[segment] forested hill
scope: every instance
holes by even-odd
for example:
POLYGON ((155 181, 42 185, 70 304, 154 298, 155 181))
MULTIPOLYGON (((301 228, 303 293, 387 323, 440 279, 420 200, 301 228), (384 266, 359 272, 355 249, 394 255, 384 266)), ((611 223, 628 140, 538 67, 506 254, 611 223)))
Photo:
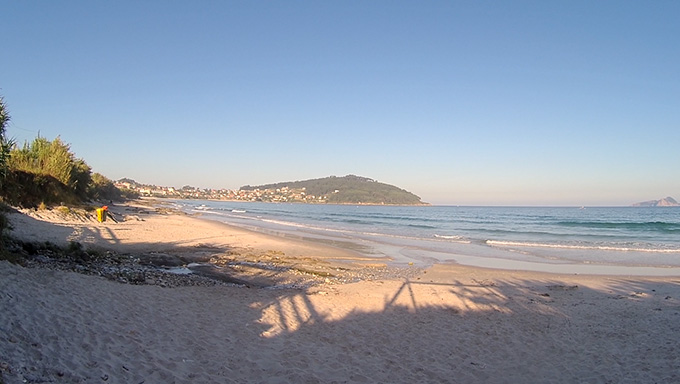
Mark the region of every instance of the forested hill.
POLYGON ((378 182, 368 178, 352 175, 341 177, 332 176, 324 178, 301 181, 295 181, 255 186, 243 186, 240 190, 251 191, 256 189, 263 190, 272 190, 285 188, 292 189, 304 189, 304 193, 308 196, 314 196, 321 202, 336 204, 380 204, 403 205, 420 205, 427 204, 422 202, 419 196, 395 186, 378 182))

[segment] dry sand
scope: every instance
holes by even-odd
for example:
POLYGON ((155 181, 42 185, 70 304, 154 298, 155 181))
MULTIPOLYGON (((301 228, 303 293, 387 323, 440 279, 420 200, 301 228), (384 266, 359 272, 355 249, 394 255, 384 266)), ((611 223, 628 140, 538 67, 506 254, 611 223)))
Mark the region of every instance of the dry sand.
MULTIPOLYGON (((680 383, 680 277, 655 278, 558 275, 441 265, 398 279, 368 280, 350 284, 325 283, 306 289, 252 289, 228 286, 163 288, 158 286, 122 284, 99 277, 42 268, 26 268, 0 261, 0 374, 4 383, 244 383, 435 383, 680 383)), ((145 213, 141 207, 116 207, 119 219, 127 214, 129 221, 97 223, 90 220, 59 219, 52 215, 12 215, 15 237, 64 243, 70 240, 123 252, 209 252, 242 249, 257 255, 276 250, 280 258, 327 266, 330 260, 345 259, 352 268, 361 268, 362 259, 353 253, 319 245, 265 236, 185 216, 145 213)))

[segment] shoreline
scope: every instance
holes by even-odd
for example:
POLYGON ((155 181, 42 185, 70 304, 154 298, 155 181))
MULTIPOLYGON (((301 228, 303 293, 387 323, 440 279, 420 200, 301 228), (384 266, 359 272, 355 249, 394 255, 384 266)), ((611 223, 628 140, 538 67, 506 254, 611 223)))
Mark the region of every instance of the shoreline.
MULTIPOLYGON (((366 267, 390 269, 395 277, 404 277, 393 271, 406 269, 417 270, 426 270, 438 265, 450 265, 477 268, 494 271, 536 272, 551 275, 573 275, 623 277, 680 277, 680 267, 666 266, 641 266, 595 263, 543 263, 531 261, 453 254, 454 261, 427 256, 428 251, 424 251, 420 258, 430 260, 422 265, 396 261, 386 256, 362 255, 361 244, 316 238, 312 235, 294 235, 274 230, 244 228, 238 225, 203 217, 199 214, 189 214, 173 208, 168 208, 163 200, 141 199, 109 208, 116 222, 97 223, 92 215, 88 218, 74 214, 69 217, 50 211, 25 210, 9 215, 18 223, 10 234, 22 240, 43 242, 48 241, 65 247, 73 241, 82 243, 84 247, 126 254, 170 254, 183 256, 184 264, 210 261, 209 255, 221 255, 222 260, 217 260, 218 265, 239 257, 246 263, 259 262, 263 259, 269 262, 278 263, 291 260, 298 264, 323 264, 325 269, 321 274, 329 274, 331 269, 348 269, 356 271, 366 267), (187 257, 192 254, 199 257, 187 257)), ((151 264, 163 267, 162 260, 152 260, 151 264)), ((389 278, 389 273, 384 273, 378 278, 389 278)), ((174 260, 169 266, 177 266, 178 260, 174 260)), ((358 280, 345 278, 342 283, 358 280)), ((309 265, 303 265, 302 269, 309 270, 309 265)), ((412 250, 403 249, 407 254, 412 250)))
MULTIPOLYGON (((369 227, 371 215, 381 213, 360 211, 360 225, 349 227, 343 220, 344 216, 338 219, 341 224, 336 225, 335 218, 325 218, 321 216, 326 210, 302 210, 298 221, 297 210, 292 208, 271 208, 254 205, 251 212, 245 204, 236 206, 236 210, 249 210, 247 215, 230 214, 221 210, 232 209, 231 205, 213 205, 207 202, 196 210, 191 210, 198 204, 187 201, 172 201, 190 212, 202 212, 209 218, 259 232, 320 242, 352 243, 359 252, 370 256, 377 255, 392 258, 392 265, 406 265, 411 262, 420 267, 428 267, 433 264, 454 262, 486 268, 541 271, 549 273, 573 273, 622 275, 680 276, 680 266, 675 256, 680 256, 680 247, 668 248, 669 244, 677 244, 677 238, 663 245, 663 237, 656 239, 662 243, 643 243, 632 245, 637 227, 629 228, 618 242, 603 243, 596 241, 582 243, 576 239, 566 240, 501 240, 485 235, 486 228, 473 226, 466 229, 466 224, 461 224, 462 236, 439 235, 447 230, 445 222, 440 220, 435 225, 443 228, 426 227, 410 236, 407 230, 411 220, 419 226, 428 220, 392 218, 385 227, 369 227), (392 223, 400 229, 394 231, 391 227, 392 223)), ((527 214, 523 211, 519 216, 521 225, 538 226, 536 222, 526 222, 535 214, 540 224, 541 216, 553 213, 541 211, 527 214)), ((549 223, 547 231, 560 231, 561 222, 549 223)), ((578 220, 596 220, 592 217, 581 219, 580 211, 574 214, 578 218, 564 218, 582 224, 578 220)), ((461 213, 463 222, 478 213, 465 211, 461 213)), ((624 213, 615 210, 611 218, 615 224, 624 213)), ((429 214, 416 210, 411 215, 423 214, 430 220, 429 214)), ((556 214, 570 216, 571 212, 561 211, 556 214)), ((351 215, 354 210, 344 211, 340 213, 351 215)), ((455 224, 449 230, 455 231, 455 224)))
MULTIPOLYGON (((353 251, 375 258, 382 257, 391 265, 398 266, 414 265, 423 268, 428 268, 436 264, 457 264, 490 269, 544 272, 551 274, 574 274, 624 276, 680 276, 680 266, 671 264, 618 262, 614 261, 616 257, 608 256, 608 260, 599 261, 579 260, 579 256, 572 254, 553 256, 542 254, 531 254, 532 245, 527 245, 529 254, 517 249, 499 249, 491 246, 487 249, 475 241, 443 246, 451 248, 447 252, 439 245, 440 239, 416 238, 415 242, 400 244, 391 242, 389 234, 384 238, 358 235, 339 237, 316 227, 304 228, 300 231, 294 226, 290 228, 280 227, 268 227, 245 223, 230 223, 223 217, 213 215, 206 219, 254 232, 289 239, 293 239, 322 244, 330 244, 338 248, 353 251)), ((561 247, 553 247, 566 249, 566 252, 579 252, 600 253, 617 252, 619 257, 630 258, 629 253, 639 253, 645 251, 633 250, 613 250, 561 247)), ((208 209, 204 214, 212 215, 208 209)), ((513 244, 518 247, 524 244, 513 244)))
POLYGON ((101 247, 122 260, 145 255, 162 262, 225 257, 238 278, 274 283, 255 290, 232 284, 161 284, 145 281, 140 285, 106 277, 44 267, 26 268, 0 260, 0 380, 6 384, 30 382, 88 383, 97 382, 256 382, 269 383, 292 382, 327 383, 350 382, 456 382, 479 383, 529 382, 678 382, 676 339, 680 328, 680 278, 549 274, 440 264, 424 269, 390 269, 332 247, 280 239, 144 205, 129 204, 110 208, 119 222, 98 223, 81 215, 61 219, 56 213, 32 212, 40 217, 10 215, 14 230, 27 240, 79 241, 86 247, 101 247))

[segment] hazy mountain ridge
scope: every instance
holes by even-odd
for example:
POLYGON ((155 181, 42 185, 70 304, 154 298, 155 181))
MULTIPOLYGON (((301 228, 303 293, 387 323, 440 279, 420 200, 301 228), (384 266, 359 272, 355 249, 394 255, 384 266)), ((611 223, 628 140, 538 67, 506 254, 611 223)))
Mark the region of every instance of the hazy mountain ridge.
POLYGON ((671 197, 667 197, 659 200, 652 200, 633 204, 633 206, 644 207, 661 207, 676 206, 680 206, 680 204, 676 200, 671 197))
POLYGON ((345 204, 378 204, 401 205, 424 205, 420 197, 410 192, 392 185, 379 182, 369 178, 352 175, 341 177, 332 176, 323 178, 298 181, 291 181, 255 186, 245 185, 240 190, 268 190, 285 188, 296 189, 304 189, 306 194, 323 197, 326 203, 345 204))

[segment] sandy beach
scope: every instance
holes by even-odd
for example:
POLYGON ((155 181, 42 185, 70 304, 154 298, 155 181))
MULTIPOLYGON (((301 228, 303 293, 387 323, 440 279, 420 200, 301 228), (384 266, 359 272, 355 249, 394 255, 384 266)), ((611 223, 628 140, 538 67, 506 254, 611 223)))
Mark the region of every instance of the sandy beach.
POLYGON ((227 270, 240 284, 202 284, 167 287, 152 279, 131 285, 114 279, 41 266, 25 267, 0 261, 0 382, 9 383, 379 383, 679 383, 680 377, 680 277, 651 277, 564 275, 440 265, 425 269, 394 269, 377 260, 328 245, 265 235, 142 204, 111 206, 113 220, 98 224, 92 216, 60 215, 54 212, 27 211, 10 214, 11 236, 24 241, 45 241, 64 246, 77 241, 84 247, 154 264, 176 264, 179 269, 194 261, 210 262, 227 270))

